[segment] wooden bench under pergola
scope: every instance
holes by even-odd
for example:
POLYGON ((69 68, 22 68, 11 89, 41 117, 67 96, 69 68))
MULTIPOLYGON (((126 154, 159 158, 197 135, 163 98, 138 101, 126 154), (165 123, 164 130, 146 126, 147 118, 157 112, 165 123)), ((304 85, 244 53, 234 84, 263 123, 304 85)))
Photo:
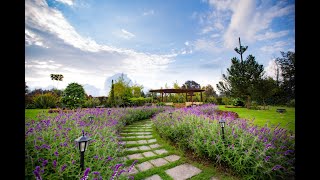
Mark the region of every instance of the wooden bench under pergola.
POLYGON ((186 102, 188 101, 188 97, 191 97, 189 98, 192 104, 193 104, 193 99, 192 97, 196 95, 193 93, 197 93, 200 92, 200 98, 202 103, 202 92, 206 90, 201 89, 197 89, 193 88, 194 89, 160 89, 150 90, 148 91, 152 93, 153 96, 153 93, 160 93, 161 95, 161 102, 167 102, 167 94, 174 93, 185 93, 186 97, 186 102))

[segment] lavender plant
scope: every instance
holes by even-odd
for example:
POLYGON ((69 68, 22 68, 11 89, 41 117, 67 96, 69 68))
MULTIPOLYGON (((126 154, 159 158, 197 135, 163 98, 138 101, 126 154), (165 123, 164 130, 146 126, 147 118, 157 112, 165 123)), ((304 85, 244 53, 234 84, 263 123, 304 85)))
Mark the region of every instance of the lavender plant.
POLYGON ((226 165, 233 169, 237 174, 241 175, 246 179, 286 179, 293 178, 295 174, 295 138, 291 136, 283 129, 278 126, 272 129, 268 127, 268 124, 261 128, 253 125, 253 120, 248 120, 236 118, 234 113, 217 113, 217 109, 215 105, 205 105, 200 107, 178 109, 172 112, 172 117, 171 119, 168 112, 160 113, 152 119, 156 128, 162 137, 165 137, 178 144, 181 148, 192 150, 200 156, 205 156, 210 158, 214 163, 226 165), (222 118, 226 120, 225 133, 225 140, 222 139, 221 128, 218 122, 222 118))
POLYGON ((118 133, 127 123, 151 117, 155 113, 162 112, 164 108, 141 107, 137 108, 129 108, 123 109, 119 108, 101 109, 97 108, 87 109, 80 109, 66 113, 62 111, 55 116, 46 116, 42 114, 37 117, 41 120, 27 120, 25 126, 25 179, 117 179, 121 179, 125 178, 121 174, 129 170, 123 166, 121 157, 123 152, 123 144, 118 137, 118 133), (80 167, 80 153, 76 143, 74 140, 82 135, 82 129, 85 133, 85 135, 91 138, 88 148, 85 153, 85 169, 83 172, 80 167), (89 116, 95 117, 90 121, 89 116))

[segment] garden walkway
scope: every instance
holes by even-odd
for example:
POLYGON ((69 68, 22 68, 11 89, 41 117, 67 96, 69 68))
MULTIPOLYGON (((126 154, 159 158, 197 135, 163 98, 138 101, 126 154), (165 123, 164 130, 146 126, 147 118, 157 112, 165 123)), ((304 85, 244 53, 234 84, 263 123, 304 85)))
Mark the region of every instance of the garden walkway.
MULTIPOLYGON (((152 120, 147 120, 145 121, 137 122, 133 124, 126 126, 120 135, 125 144, 126 150, 126 156, 122 158, 124 158, 124 160, 130 163, 137 159, 137 163, 133 167, 130 172, 123 175, 128 176, 133 176, 135 180, 141 180, 139 179, 150 180, 162 180, 171 179, 175 180, 196 179, 203 179, 201 175, 202 170, 186 162, 185 159, 173 153, 169 150, 164 148, 161 144, 159 144, 152 134, 153 131, 152 126, 152 120)), ((218 178, 211 177, 207 180, 215 180, 218 178)), ((126 167, 127 170, 130 167, 126 167)))

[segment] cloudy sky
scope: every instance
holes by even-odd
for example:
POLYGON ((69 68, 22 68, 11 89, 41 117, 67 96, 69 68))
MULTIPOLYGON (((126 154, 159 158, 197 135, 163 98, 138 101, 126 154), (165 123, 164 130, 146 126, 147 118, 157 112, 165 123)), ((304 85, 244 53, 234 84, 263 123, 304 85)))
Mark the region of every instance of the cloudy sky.
POLYGON ((25 0, 25 80, 30 89, 55 87, 62 90, 70 83, 74 82, 84 85, 86 92, 94 96, 108 96, 105 82, 117 73, 123 73, 135 83, 142 85, 147 89, 157 89, 166 86, 172 87, 174 82, 181 84, 188 80, 194 80, 202 86, 210 84, 215 88, 222 75, 230 65, 232 57, 240 57, 233 49, 239 45, 239 36, 242 45, 248 46, 248 50, 244 53, 244 59, 250 54, 256 57, 256 61, 264 66, 267 75, 273 76, 273 60, 277 57, 281 57, 280 51, 295 51, 295 2, 287 0, 162 0, 109 0, 105 1, 97 0, 25 0), (50 74, 64 74, 64 80, 59 82, 51 80, 50 74))

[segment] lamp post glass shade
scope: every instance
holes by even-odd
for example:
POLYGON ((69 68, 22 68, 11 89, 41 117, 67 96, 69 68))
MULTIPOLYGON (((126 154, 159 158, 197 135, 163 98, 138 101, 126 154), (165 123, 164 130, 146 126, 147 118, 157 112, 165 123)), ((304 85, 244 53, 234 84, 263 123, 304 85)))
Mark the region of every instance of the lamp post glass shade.
POLYGON ((93 116, 89 116, 89 118, 88 116, 89 120, 93 120, 93 116))
POLYGON ((224 119, 221 119, 220 118, 219 123, 222 129, 223 127, 224 129, 225 124, 225 120, 224 119))
POLYGON ((83 132, 83 136, 80 137, 75 140, 78 144, 78 145, 80 152, 83 152, 87 150, 88 144, 88 143, 91 139, 92 138, 87 138, 84 134, 83 132))
POLYGON ((172 112, 169 113, 170 118, 172 118, 172 112))

